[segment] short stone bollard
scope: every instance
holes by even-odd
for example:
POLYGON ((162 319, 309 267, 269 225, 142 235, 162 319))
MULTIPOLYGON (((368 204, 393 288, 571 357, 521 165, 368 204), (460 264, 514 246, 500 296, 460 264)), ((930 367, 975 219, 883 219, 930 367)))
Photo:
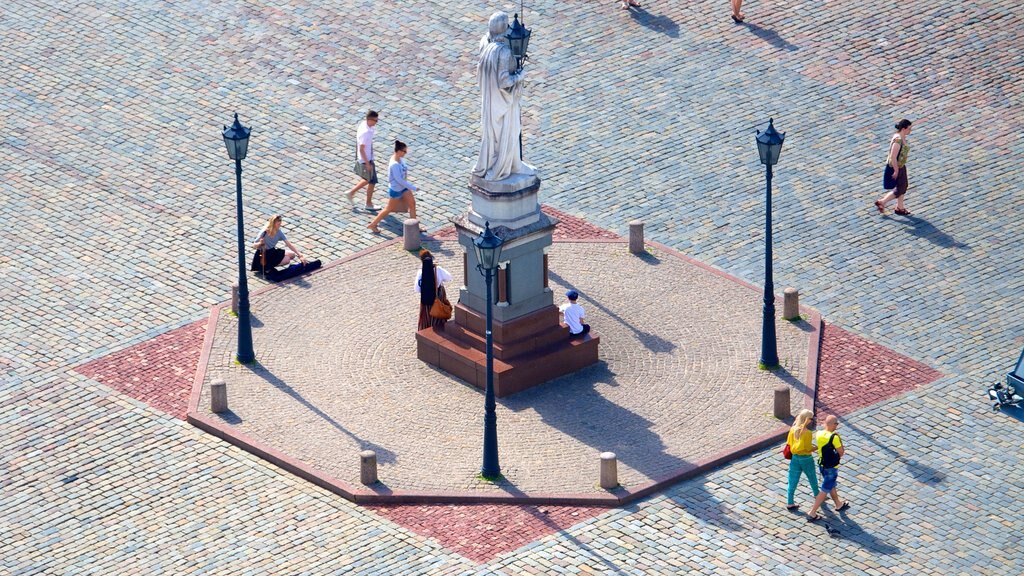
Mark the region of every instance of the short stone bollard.
POLYGON ((370 485, 378 482, 377 467, 377 459, 375 451, 371 450, 360 451, 360 480, 363 485, 370 485))
POLYGON ((228 402, 226 384, 223 379, 216 379, 211 382, 211 411, 214 413, 223 413, 228 411, 228 402))
POLYGON ((774 388, 774 406, 773 411, 775 418, 782 420, 789 418, 791 416, 790 403, 790 389, 788 385, 780 384, 774 388))
POLYGON ((618 487, 619 483, 617 477, 617 458, 615 453, 609 452, 602 452, 600 455, 601 462, 600 473, 600 488, 608 490, 618 487))
POLYGON ((233 283, 231 287, 231 309, 235 316, 239 315, 238 314, 239 300, 239 283, 236 279, 233 283))
POLYGON ((798 319, 800 315, 799 310, 799 292, 795 288, 787 287, 784 291, 783 314, 783 318, 787 320, 793 320, 798 319))
POLYGON ((641 254, 645 253, 644 230, 644 225, 643 221, 637 220, 629 222, 629 251, 633 254, 641 254))
POLYGON ((403 236, 404 249, 408 251, 416 250, 421 247, 419 222, 418 219, 409 218, 404 221, 403 236))

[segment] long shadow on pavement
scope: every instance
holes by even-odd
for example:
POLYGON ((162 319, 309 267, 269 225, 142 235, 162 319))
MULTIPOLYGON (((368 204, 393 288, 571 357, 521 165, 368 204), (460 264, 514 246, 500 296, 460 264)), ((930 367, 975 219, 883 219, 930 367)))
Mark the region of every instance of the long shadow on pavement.
MULTIPOLYGON (((668 453, 660 436, 651 430, 652 422, 604 398, 596 386, 618 386, 614 375, 603 362, 548 385, 534 388, 502 400, 503 406, 514 411, 533 409, 544 422, 600 452, 613 451, 622 463, 651 479, 658 479, 690 467, 691 462, 668 453)), ((687 491, 699 494, 671 498, 693 515, 705 521, 733 531, 741 529, 742 525, 730 518, 724 506, 699 483, 687 487, 687 491), (686 500, 692 500, 691 505, 683 505, 686 500)), ((503 489, 514 490, 514 486, 502 485, 503 489)))
POLYGON ((853 541, 861 545, 865 548, 878 554, 885 555, 895 555, 901 553, 901 549, 891 545, 879 539, 866 531, 856 522, 852 519, 847 511, 835 513, 835 518, 830 518, 830 521, 838 519, 839 523, 834 523, 829 526, 838 530, 841 538, 853 541))
MULTIPOLYGON (((580 295, 583 302, 587 304, 592 305, 633 332, 636 337, 645 348, 655 353, 671 353, 677 346, 675 343, 654 334, 640 330, 629 323, 605 306, 588 296, 580 295)), ((549 270, 549 277, 558 283, 569 288, 575 289, 574 286, 556 273, 549 270)))
POLYGON ((348 430, 328 414, 324 412, 307 400, 300 394, 271 372, 264 365, 254 364, 251 368, 252 372, 279 390, 287 394, 309 410, 338 430, 351 438, 359 444, 361 450, 374 450, 377 455, 378 462, 393 463, 398 459, 395 453, 379 445, 362 439, 348 430))
POLYGON ((773 30, 764 28, 752 23, 747 22, 743 22, 742 25, 747 27, 755 36, 766 42, 775 48, 788 51, 797 51, 799 47, 783 39, 778 33, 773 30))
POLYGON ((628 11, 632 19, 639 24, 655 32, 663 33, 671 38, 679 38, 679 25, 668 16, 655 16, 641 8, 633 8, 628 11))
POLYGON ((958 241, 951 235, 944 232, 933 225, 927 220, 923 218, 915 216, 906 216, 900 219, 892 219, 895 221, 907 227, 906 232, 912 236, 922 238, 932 243, 941 248, 953 248, 963 250, 971 250, 968 244, 958 241))

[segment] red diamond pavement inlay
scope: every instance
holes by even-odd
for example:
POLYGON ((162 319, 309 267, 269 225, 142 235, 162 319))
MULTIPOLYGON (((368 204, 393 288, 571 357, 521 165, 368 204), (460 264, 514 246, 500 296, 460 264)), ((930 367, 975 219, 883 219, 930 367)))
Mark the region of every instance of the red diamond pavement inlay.
POLYGON ((934 381, 941 377, 942 373, 914 360, 896 353, 882 346, 826 323, 820 353, 820 372, 816 404, 816 412, 839 415, 846 414, 896 396, 934 381))
MULTIPOLYGON (((375 505, 368 508, 397 524, 423 536, 436 539, 441 545, 476 562, 484 563, 502 554, 606 512, 608 508, 588 507, 513 505, 375 505)), ((927 366, 839 328, 826 324, 820 350, 820 377, 815 411, 842 415, 912 390, 938 379, 943 374, 927 366)), ((78 372, 178 418, 184 419, 193 378, 201 354, 206 322, 202 319, 132 347, 92 361, 77 368, 78 372)), ((554 231, 554 239, 617 239, 618 235, 545 205, 543 210, 561 221, 554 231)), ((435 232, 435 237, 455 236, 454 228, 449 227, 435 232)))
POLYGON ((434 538, 444 547, 458 553, 475 562, 484 563, 501 554, 512 551, 543 537, 594 517, 609 510, 602 507, 535 506, 504 505, 375 505, 366 507, 396 523, 423 536, 434 538))
POLYGON ((77 372, 124 394, 180 419, 185 419, 189 397, 200 356, 206 329, 207 319, 202 319, 131 347, 97 359, 77 367, 77 372))

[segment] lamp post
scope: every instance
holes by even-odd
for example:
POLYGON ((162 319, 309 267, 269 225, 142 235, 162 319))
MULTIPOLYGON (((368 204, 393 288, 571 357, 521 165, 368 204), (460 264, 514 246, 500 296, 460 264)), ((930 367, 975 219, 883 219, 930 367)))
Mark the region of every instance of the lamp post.
POLYGON ((235 161, 236 185, 236 199, 239 270, 238 345, 236 356, 238 362, 244 364, 252 363, 255 359, 252 336, 250 313, 250 307, 245 266, 245 247, 243 217, 241 176, 242 172, 241 161, 246 157, 249 136, 252 128, 243 127, 240 123, 236 112, 231 128, 224 126, 223 135, 229 158, 235 161))
POLYGON ((762 342, 760 360, 760 365, 765 368, 773 368, 779 366, 775 325, 775 302, 772 271, 772 217, 771 198, 772 168, 778 161, 785 135, 776 131, 771 117, 768 128, 763 132, 757 131, 756 141, 761 163, 766 166, 766 210, 765 229, 766 235, 765 264, 765 276, 762 327, 762 342))
MULTIPOLYGON (((530 38, 532 32, 519 22, 518 14, 515 14, 513 22, 506 33, 506 37, 509 43, 510 48, 517 62, 517 72, 521 71, 524 63, 528 58, 527 51, 530 38)), ((520 160, 523 160, 522 130, 520 129, 519 139, 520 155, 520 160)), ((521 125, 521 107, 520 109, 520 127, 521 125)))
POLYGON ((486 291, 486 374, 483 461, 481 475, 485 478, 495 478, 500 476, 497 439, 496 418, 496 407, 493 384, 493 349, 492 326, 492 278, 499 261, 503 240, 492 232, 487 221, 484 231, 473 241, 478 263, 477 268, 485 277, 486 291))

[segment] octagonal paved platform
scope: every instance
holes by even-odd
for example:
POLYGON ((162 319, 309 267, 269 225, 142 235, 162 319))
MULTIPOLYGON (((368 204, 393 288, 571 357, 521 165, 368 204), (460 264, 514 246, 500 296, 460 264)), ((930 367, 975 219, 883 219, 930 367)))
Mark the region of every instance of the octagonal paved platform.
MULTIPOLYGON (((771 415, 772 390, 780 381, 792 386, 793 411, 809 404, 813 394, 820 319, 810 310, 810 321, 777 321, 782 371, 759 371, 760 291, 658 245, 641 257, 630 254, 624 241, 556 241, 550 253, 551 288, 560 295, 569 287, 578 289, 592 327, 602 336, 601 361, 597 365, 498 402, 499 450, 504 479, 494 484, 478 478, 481 455, 483 396, 477 389, 416 359, 415 330, 418 301, 411 287, 419 261, 394 241, 347 258, 306 277, 256 292, 252 297, 256 365, 235 364, 237 320, 222 306, 215 308, 189 414, 190 421, 355 501, 452 501, 623 502, 779 439, 786 426, 771 415), (597 487, 600 451, 617 453, 621 488, 607 492, 597 487), (359 484, 359 451, 376 450, 381 483, 368 488, 359 484), (230 414, 211 414, 208 384, 217 377, 228 381, 230 414)), ((461 282, 461 248, 451 239, 427 243, 437 258, 461 282)))

